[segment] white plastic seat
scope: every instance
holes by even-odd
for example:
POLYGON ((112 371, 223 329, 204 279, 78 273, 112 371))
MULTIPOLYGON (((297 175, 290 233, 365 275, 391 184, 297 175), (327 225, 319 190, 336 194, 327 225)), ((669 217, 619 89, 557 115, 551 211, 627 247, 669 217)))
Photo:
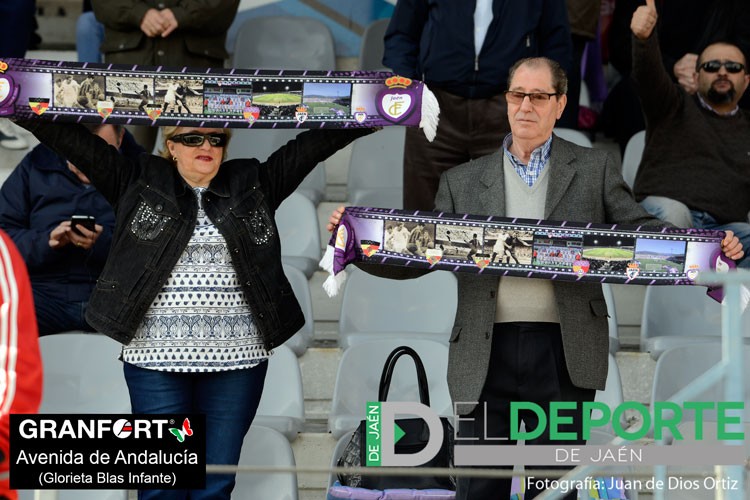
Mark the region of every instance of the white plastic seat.
POLYGON ((452 273, 445 271, 436 271, 416 279, 402 280, 393 280, 377 277, 355 268, 349 275, 343 294, 339 327, 339 346, 344 350, 357 343, 373 339, 396 338, 404 339, 419 338, 437 341, 447 345, 454 321, 457 305, 457 282, 452 273))
POLYGON ((298 357, 303 355, 312 343, 314 334, 314 320, 311 293, 307 277, 300 270, 293 266, 284 264, 283 267, 284 272, 291 285, 294 294, 300 304, 305 320, 304 326, 291 338, 285 343, 298 357))
MULTIPOLYGON (((273 153, 293 139, 304 130, 294 129, 255 129, 251 130, 235 129, 232 133, 232 137, 227 148, 227 159, 250 158, 256 158, 262 162, 266 160, 273 153)), ((320 162, 304 179, 296 191, 310 199, 316 207, 325 197, 326 182, 325 162, 320 162)))
POLYGON ((623 157, 622 168, 623 177, 627 184, 632 188, 634 184, 635 179, 642 157, 645 146, 645 131, 640 131, 633 135, 627 143, 623 157))
POLYGON ((318 218, 316 208, 308 198, 295 192, 282 202, 275 214, 275 219, 278 229, 281 242, 281 253, 283 262, 298 268, 309 278, 317 270, 321 255, 321 248, 318 218))
MULTIPOLYGON (((683 388, 721 360, 722 356, 722 345, 718 341, 713 343, 693 344, 674 347, 664 352, 657 361, 655 370, 650 403, 650 408, 654 409, 656 402, 667 401, 683 388)), ((716 383, 699 394, 690 397, 688 401, 725 401, 724 383, 716 383)), ((750 346, 744 345, 743 349, 744 365, 744 401, 746 409, 750 400, 750 386, 747 382, 750 378, 750 346)), ((703 410, 703 422, 717 422, 716 410, 703 410)), ((683 409, 681 423, 692 421, 696 418, 693 410, 683 409)), ((741 419, 745 422, 750 422, 750 412, 745 410, 741 419)), ((665 442, 671 442, 671 435, 667 434, 665 438, 665 442)), ((677 400, 676 403, 682 405, 685 401, 677 400)), ((665 418, 669 418, 668 411, 665 418)))
POLYGON ((317 19, 297 16, 250 17, 239 26, 231 59, 232 67, 237 68, 293 70, 293 69, 322 70, 334 70, 336 66, 333 36, 327 26, 317 19))
POLYGON ((359 69, 367 71, 391 71, 383 65, 384 43, 384 38, 387 27, 391 19, 387 18, 377 20, 368 25, 362 37, 359 59, 359 69))
MULTIPOLYGON (((721 305, 707 295, 705 287, 695 286, 651 286, 646 289, 641 326, 641 350, 650 353, 655 360, 669 348, 695 343, 707 343, 718 342, 721 335, 721 305)), ((750 342, 750 330, 743 328, 746 343, 750 342)))
MULTIPOLYGON (((328 423, 329 430, 336 439, 353 431, 365 417, 367 401, 378 401, 378 389, 383 367, 388 355, 398 346, 407 345, 418 353, 425 367, 429 389, 431 407, 438 415, 447 416, 454 414, 447 383, 448 349, 446 345, 429 340, 390 338, 359 343, 344 351, 338 368, 328 423)), ((395 367, 388 397, 388 401, 420 401, 419 397, 416 371, 410 358, 404 356, 398 360, 395 367)))
MULTIPOLYGON (((292 467, 296 465, 294 454, 290 444, 280 433, 273 429, 263 427, 254 423, 250 428, 244 440, 239 462, 239 466, 247 466, 266 467, 270 466, 285 467, 292 467)), ((285 500, 298 500, 298 487, 296 473, 259 473, 239 472, 236 477, 236 484, 231 496, 232 500, 253 500, 262 499, 285 500)))
POLYGON ((285 345, 274 348, 274 354, 270 357, 267 375, 260 403, 254 420, 254 424, 271 428, 283 434, 289 441, 293 441, 302 430, 304 425, 304 398, 301 372, 298 359, 291 349, 285 345))
POLYGON ((106 336, 97 333, 67 332, 39 338, 43 364, 43 393, 40 413, 131 413, 131 408, 129 395, 123 372, 123 363, 118 360, 122 345, 106 336))
POLYGON ((359 139, 353 143, 347 184, 349 203, 354 206, 367 206, 389 208, 401 208, 403 204, 403 157, 405 137, 405 129, 401 127, 386 127, 373 134, 359 139))
POLYGON ((580 146, 589 148, 593 147, 592 143, 588 136, 582 132, 578 130, 560 127, 556 127, 553 131, 555 135, 561 138, 580 146))

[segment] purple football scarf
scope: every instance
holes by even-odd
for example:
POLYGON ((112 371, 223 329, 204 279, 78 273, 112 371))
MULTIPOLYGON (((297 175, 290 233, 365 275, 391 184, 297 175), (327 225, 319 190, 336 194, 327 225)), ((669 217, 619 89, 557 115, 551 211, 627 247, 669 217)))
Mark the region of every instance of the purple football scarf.
MULTIPOLYGON (((347 207, 338 227, 333 234, 321 266, 331 274, 323 286, 330 296, 335 295, 345 279, 345 266, 356 261, 413 268, 569 281, 648 285, 692 285, 700 272, 708 270, 725 271, 736 267, 735 263, 722 254, 721 242, 725 235, 723 231, 672 228, 656 229, 652 227, 503 218, 432 212, 359 207, 347 207)), ((721 289, 710 289, 708 294, 720 301, 721 289)))
POLYGON ((174 68, 80 63, 8 58, 0 61, 0 115, 24 118, 40 117, 54 121, 163 126, 186 126, 228 128, 318 128, 379 127, 393 125, 420 126, 429 140, 435 137, 439 111, 437 100, 423 83, 385 72, 312 71, 174 68))

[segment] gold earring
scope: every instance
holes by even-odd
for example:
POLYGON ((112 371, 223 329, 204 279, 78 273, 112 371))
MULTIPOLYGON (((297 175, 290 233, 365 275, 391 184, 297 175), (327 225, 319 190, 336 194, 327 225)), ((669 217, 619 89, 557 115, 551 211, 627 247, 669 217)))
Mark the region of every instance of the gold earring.
POLYGON ((177 158, 176 156, 172 156, 172 158, 173 162, 177 163, 177 158))

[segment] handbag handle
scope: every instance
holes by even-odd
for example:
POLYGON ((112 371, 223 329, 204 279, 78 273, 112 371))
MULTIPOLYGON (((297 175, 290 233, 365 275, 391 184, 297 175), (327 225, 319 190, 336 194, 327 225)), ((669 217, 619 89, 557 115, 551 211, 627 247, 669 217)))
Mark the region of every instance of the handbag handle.
POLYGON ((386 401, 388 394, 394 368, 397 361, 401 356, 406 355, 410 356, 415 363, 420 397, 420 401, 423 405, 430 406, 430 400, 426 374, 422 361, 416 351, 410 347, 406 346, 399 346, 390 353, 384 365, 379 386, 379 401, 386 401))

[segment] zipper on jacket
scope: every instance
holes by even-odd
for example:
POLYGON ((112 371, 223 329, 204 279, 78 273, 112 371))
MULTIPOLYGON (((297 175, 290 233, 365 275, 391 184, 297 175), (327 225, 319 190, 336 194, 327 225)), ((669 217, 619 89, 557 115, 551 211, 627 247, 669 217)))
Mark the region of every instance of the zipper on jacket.
POLYGON ((475 55, 474 64, 474 72, 479 71, 479 59, 478 55, 475 55))
POLYGON ((530 35, 527 34, 526 37, 526 47, 529 48, 531 47, 531 44, 530 35))

